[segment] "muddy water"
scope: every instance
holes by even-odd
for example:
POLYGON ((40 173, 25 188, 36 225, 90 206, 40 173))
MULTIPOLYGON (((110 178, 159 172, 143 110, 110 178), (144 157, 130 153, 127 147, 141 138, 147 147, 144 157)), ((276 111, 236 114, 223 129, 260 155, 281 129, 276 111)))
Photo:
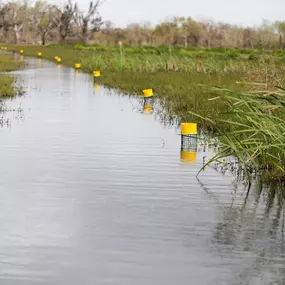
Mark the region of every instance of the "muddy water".
POLYGON ((232 176, 210 169, 200 175, 198 181, 195 177, 202 164, 205 152, 198 152, 196 161, 188 163, 180 162, 180 138, 176 129, 165 127, 151 115, 142 114, 140 102, 132 97, 121 96, 99 85, 93 86, 92 78, 85 74, 77 74, 71 69, 57 66, 48 62, 29 59, 27 69, 16 72, 26 91, 26 96, 7 102, 10 111, 5 114, 12 124, 0 128, 1 181, 0 186, 0 282, 5 285, 40 284, 50 285, 61 284, 131 284, 155 285, 192 284, 283 284, 284 273, 283 209, 279 200, 253 189, 245 202, 246 192, 242 184, 232 183, 232 176))

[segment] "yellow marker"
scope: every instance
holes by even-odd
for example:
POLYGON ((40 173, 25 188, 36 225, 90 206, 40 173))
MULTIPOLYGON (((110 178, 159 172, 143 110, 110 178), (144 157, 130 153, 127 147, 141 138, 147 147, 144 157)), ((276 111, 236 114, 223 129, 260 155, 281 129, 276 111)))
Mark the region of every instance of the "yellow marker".
POLYGON ((100 77, 101 75, 100 71, 93 71, 93 76, 96 77, 100 77))
POLYGON ((143 109, 144 113, 147 114, 151 114, 153 110, 153 107, 151 106, 145 105, 143 109))
POLYGON ((147 89, 143 90, 143 93, 144 97, 152 97, 153 95, 153 90, 151 89, 147 89))
POLYGON ((24 50, 20 50, 20 54, 24 54, 24 50))
POLYGON ((61 63, 62 61, 62 59, 58 57, 57 56, 57 60, 56 58, 57 63, 61 63))
POLYGON ((56 56, 54 58, 56 62, 59 57, 57 56, 56 56))
POLYGON ((81 68, 81 64, 80 63, 76 63, 75 65, 75 69, 80 69, 81 68))
POLYGON ((197 124, 195 123, 182 123, 181 126, 181 134, 184 135, 196 135, 197 133, 197 124))
POLYGON ((181 161, 186 162, 194 162, 196 161, 196 157, 197 153, 195 152, 193 152, 181 151, 180 158, 181 156, 181 161))
POLYGON ((42 52, 38 52, 37 55, 38 57, 42 57, 42 52))

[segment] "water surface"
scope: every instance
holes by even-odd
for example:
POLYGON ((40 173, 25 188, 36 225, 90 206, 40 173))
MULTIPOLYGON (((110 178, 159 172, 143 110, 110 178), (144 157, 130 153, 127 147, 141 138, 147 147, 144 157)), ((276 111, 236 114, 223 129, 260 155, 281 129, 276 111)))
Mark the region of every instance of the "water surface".
POLYGON ((211 169, 201 174, 198 181, 195 176, 202 165, 205 153, 198 152, 196 161, 189 163, 180 162, 180 137, 175 127, 166 127, 151 115, 143 114, 141 102, 134 97, 120 96, 113 90, 108 90, 97 84, 94 88, 91 76, 61 66, 57 67, 52 63, 29 58, 27 69, 16 72, 26 91, 26 95, 6 103, 11 110, 20 108, 24 112, 10 111, 4 115, 11 120, 11 124, 0 129, 1 182, 0 187, 0 282, 5 285, 32 284, 54 285, 59 284, 120 284, 167 285, 180 284, 283 284, 285 255, 283 234, 284 214, 282 205, 277 198, 252 190, 245 204, 246 191, 243 186, 232 183, 233 177, 211 169))

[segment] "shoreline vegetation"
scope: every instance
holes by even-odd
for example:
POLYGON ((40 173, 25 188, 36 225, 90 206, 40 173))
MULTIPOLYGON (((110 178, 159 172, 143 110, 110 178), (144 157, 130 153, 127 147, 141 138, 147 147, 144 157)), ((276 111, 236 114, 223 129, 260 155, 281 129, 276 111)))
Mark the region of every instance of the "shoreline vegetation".
POLYGON ((11 97, 23 93, 20 89, 15 86, 15 78, 8 74, 4 72, 7 72, 14 71, 18 69, 22 66, 22 63, 18 61, 15 61, 12 57, 8 55, 0 54, 0 99, 3 97, 11 97))
POLYGON ((9 51, 19 52, 24 49, 24 55, 36 57, 39 51, 44 59, 54 60, 55 55, 62 58, 62 64, 73 67, 75 63, 80 63, 82 70, 90 74, 95 70, 99 70, 103 73, 100 82, 106 86, 114 88, 130 94, 141 94, 141 90, 152 87, 166 111, 170 119, 174 117, 181 121, 196 121, 208 131, 212 131, 219 142, 218 154, 209 162, 220 162, 224 165, 226 157, 235 157, 237 162, 235 167, 243 170, 248 181, 252 180, 252 173, 262 173, 265 180, 284 183, 285 179, 285 91, 282 87, 285 76, 285 51, 279 50, 272 51, 254 50, 219 49, 192 49, 161 47, 109 47, 74 45, 52 45, 48 46, 24 45, 7 45, 9 51))

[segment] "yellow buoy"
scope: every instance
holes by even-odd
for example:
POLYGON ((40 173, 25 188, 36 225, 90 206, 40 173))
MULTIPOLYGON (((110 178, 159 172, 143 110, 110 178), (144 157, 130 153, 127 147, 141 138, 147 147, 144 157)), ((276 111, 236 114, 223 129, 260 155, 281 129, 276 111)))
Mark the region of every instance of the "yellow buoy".
POLYGON ((24 50, 20 50, 20 54, 24 54, 24 50))
POLYGON ((42 52, 38 52, 37 55, 38 57, 42 57, 42 52))
POLYGON ((61 63, 62 59, 58 57, 57 57, 56 61, 58 62, 56 63, 61 63))
POLYGON ((181 134, 184 135, 196 135, 197 133, 197 124, 195 123, 182 123, 181 126, 181 134))
POLYGON ((56 56, 54 58, 56 62, 59 57, 57 56, 56 56))
POLYGON ((196 160, 197 153, 195 152, 181 151, 180 158, 181 156, 181 161, 186 162, 195 162, 196 160))
POLYGON ((80 69, 81 68, 81 64, 80 63, 76 63, 74 66, 75 66, 75 69, 80 69))
POLYGON ((144 97, 152 97, 153 95, 153 90, 151 89, 147 89, 143 90, 143 93, 144 97))
POLYGON ((93 71, 93 76, 96 77, 100 77, 101 76, 101 72, 99 71, 93 71))

